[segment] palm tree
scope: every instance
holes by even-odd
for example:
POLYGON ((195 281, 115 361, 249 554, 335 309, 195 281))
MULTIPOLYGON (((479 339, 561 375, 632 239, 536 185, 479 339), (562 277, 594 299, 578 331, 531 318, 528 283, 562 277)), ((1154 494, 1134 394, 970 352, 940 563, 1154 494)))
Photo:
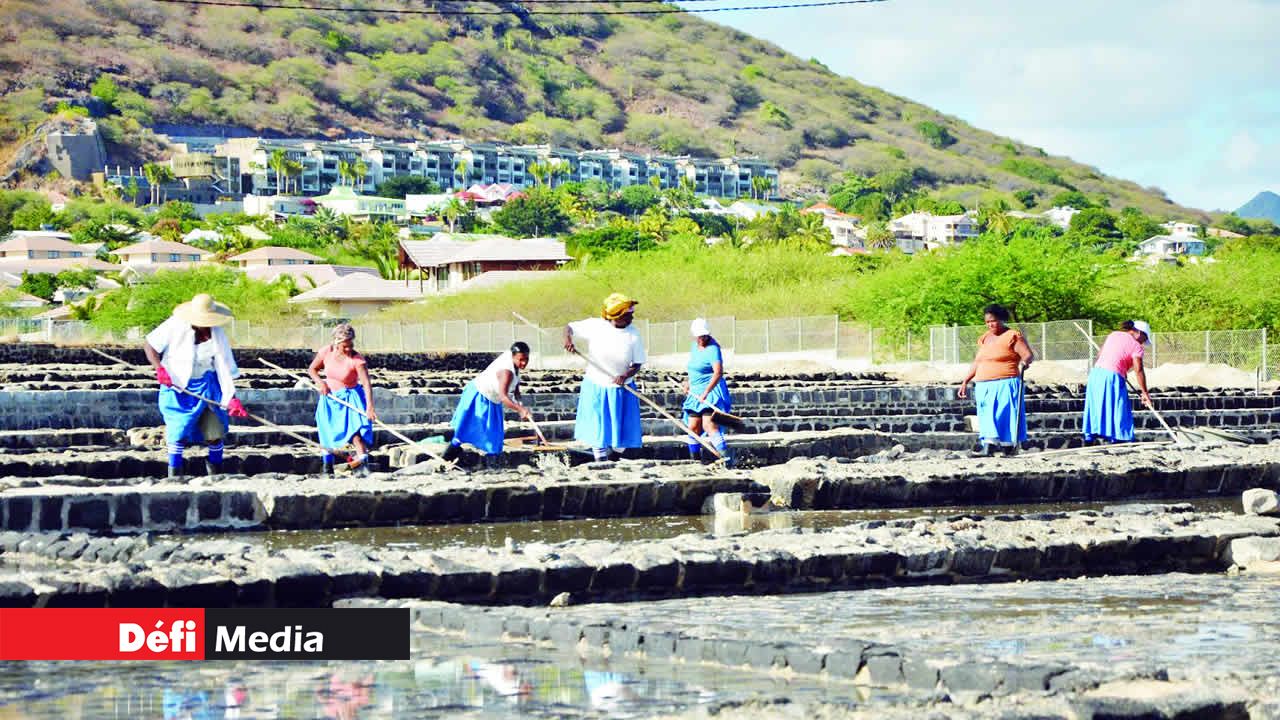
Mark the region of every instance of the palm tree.
POLYGON ((866 243, 868 247, 879 249, 892 249, 896 244, 896 238, 883 221, 875 221, 868 224, 866 228, 866 243))
POLYGON ((351 167, 353 179, 353 185, 358 185, 362 191, 364 180, 368 175, 368 167, 363 159, 357 159, 351 167))
POLYGON ((143 166, 143 172, 144 176, 148 182, 150 190, 151 204, 156 206, 159 202, 162 185, 174 179, 173 171, 166 165, 155 163, 148 163, 143 166))
POLYGON ((338 165, 338 172, 340 180, 339 183, 341 185, 346 183, 344 181, 352 177, 352 165, 344 160, 339 160, 338 165))
POLYGON ((299 192, 299 179, 305 167, 302 162, 294 160, 287 160, 284 165, 284 171, 287 179, 294 178, 293 183, 293 190, 295 193, 299 192))
POLYGON ((286 166, 289 161, 284 149, 275 149, 271 153, 268 159, 268 167, 275 171, 276 181, 276 190, 277 194, 282 194, 285 192, 284 183, 284 178, 286 174, 286 166))
POLYGON ((459 158, 455 161, 454 172, 454 176, 455 180, 461 179, 461 186, 464 190, 467 185, 469 165, 465 159, 459 158))
POLYGON ((569 174, 569 167, 565 161, 548 163, 548 169, 547 174, 550 187, 555 188, 556 177, 562 177, 569 174))
POLYGON ((1008 213, 1008 205, 1002 199, 995 203, 982 207, 979 212, 978 219, 984 230, 1004 236, 1010 235, 1013 230, 1013 220, 1008 213))
POLYGON ((448 224, 450 233, 455 231, 457 221, 468 213, 469 209, 463 201, 455 197, 450 199, 449 201, 441 211, 441 216, 448 224))
POLYGON ((764 176, 753 176, 750 181, 753 195, 753 199, 758 194, 760 199, 767 199, 768 194, 773 188, 773 183, 771 178, 764 176))
POLYGON ((320 207, 312 217, 321 234, 330 238, 339 239, 343 237, 345 233, 345 218, 339 215, 329 207, 320 207))
POLYGON ((550 165, 540 162, 533 162, 527 167, 527 171, 534 179, 536 187, 545 185, 550 169, 550 165))

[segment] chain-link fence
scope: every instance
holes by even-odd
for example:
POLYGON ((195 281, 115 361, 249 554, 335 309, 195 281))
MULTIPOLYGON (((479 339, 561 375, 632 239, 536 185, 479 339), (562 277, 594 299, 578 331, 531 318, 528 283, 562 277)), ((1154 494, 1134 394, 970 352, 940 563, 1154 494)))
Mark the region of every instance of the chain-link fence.
MULTIPOLYGON (((747 320, 726 316, 708 319, 714 335, 723 347, 739 355, 790 353, 875 364, 922 362, 961 364, 970 362, 986 326, 933 327, 926 331, 891 331, 838 320, 835 316, 821 316, 747 320)), ((355 319, 361 349, 386 352, 441 352, 446 351, 501 352, 518 339, 526 342, 543 359, 563 357, 562 326, 551 327, 546 335, 517 322, 471 322, 464 320, 425 322, 365 322, 355 319)), ((1258 374, 1262 380, 1280 376, 1280 354, 1269 347, 1267 332, 1262 330, 1159 332, 1145 362, 1150 368, 1169 363, 1223 364, 1258 374)), ((1087 336, 1094 336, 1094 324, 1088 320, 1014 324, 1024 335, 1040 361, 1094 361, 1096 354, 1087 336)), ((225 328, 234 344, 241 347, 316 348, 329 341, 332 322, 284 324, 236 320, 225 328)), ((13 319, 0 319, 0 338, 67 343, 137 342, 143 334, 135 330, 122 337, 103 332, 82 321, 13 319)), ((690 349, 689 321, 636 321, 649 356, 681 355, 690 349)), ((1105 334, 1094 339, 1100 346, 1105 334)))

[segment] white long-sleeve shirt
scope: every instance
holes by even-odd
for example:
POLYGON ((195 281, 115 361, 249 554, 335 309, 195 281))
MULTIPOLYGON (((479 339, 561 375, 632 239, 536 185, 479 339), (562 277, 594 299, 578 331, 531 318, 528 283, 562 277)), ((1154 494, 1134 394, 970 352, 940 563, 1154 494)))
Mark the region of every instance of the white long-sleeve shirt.
POLYGON ((167 370, 176 387, 187 388, 198 364, 206 368, 210 363, 217 374, 224 404, 230 402, 235 393, 234 379, 239 373, 225 333, 220 327, 211 328, 211 337, 202 345, 212 345, 207 349, 200 347, 201 357, 197 358, 197 347, 194 330, 189 323, 174 317, 170 317, 146 336, 146 342, 161 355, 161 365, 167 370))

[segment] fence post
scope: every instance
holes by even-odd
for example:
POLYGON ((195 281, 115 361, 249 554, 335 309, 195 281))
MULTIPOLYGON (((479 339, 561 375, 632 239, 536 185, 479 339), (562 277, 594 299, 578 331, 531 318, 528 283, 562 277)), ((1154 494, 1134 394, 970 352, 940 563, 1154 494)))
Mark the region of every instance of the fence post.
POLYGON ((912 336, 912 332, 910 328, 907 329, 906 350, 906 361, 911 363, 912 359, 911 344, 912 336))
POLYGON ((731 330, 733 346, 734 351, 736 352, 738 344, 737 342, 736 325, 736 316, 732 316, 731 321, 731 330))
POLYGON ((1268 343, 1267 328, 1262 328, 1261 349, 1262 381, 1269 381, 1268 348, 1268 343))
POLYGON ((1047 338, 1047 322, 1041 322, 1041 347, 1043 355, 1043 359, 1047 361, 1049 358, 1047 338))
POLYGON ((766 355, 770 352, 770 320, 766 319, 764 321, 764 351, 766 355))
POLYGON ((803 352, 804 318, 802 317, 797 320, 798 352, 803 352))
POLYGON ((1211 362, 1211 346, 1210 331, 1205 329, 1204 333, 1205 359, 1205 363, 1208 364, 1211 362))
POLYGON ((874 356, 875 342, 874 338, 875 328, 868 326, 868 354, 869 364, 874 365, 875 363, 874 356))

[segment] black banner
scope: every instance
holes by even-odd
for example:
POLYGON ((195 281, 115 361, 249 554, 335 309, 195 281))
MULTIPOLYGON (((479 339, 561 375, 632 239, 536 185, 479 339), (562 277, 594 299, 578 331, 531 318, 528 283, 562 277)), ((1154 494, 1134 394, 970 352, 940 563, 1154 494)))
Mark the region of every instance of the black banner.
POLYGON ((406 608, 324 608, 318 609, 205 609, 204 640, 205 659, 356 660, 405 660, 410 658, 410 610, 406 608))

